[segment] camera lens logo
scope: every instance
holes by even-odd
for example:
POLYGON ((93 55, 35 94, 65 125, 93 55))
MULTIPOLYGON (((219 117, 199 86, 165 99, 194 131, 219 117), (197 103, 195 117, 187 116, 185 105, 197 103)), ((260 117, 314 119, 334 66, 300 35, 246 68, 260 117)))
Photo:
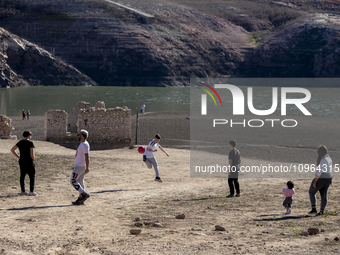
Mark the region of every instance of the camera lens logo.
MULTIPOLYGON (((206 115, 207 113, 207 96, 206 94, 202 94, 201 97, 201 111, 202 115, 206 115)), ((222 105, 223 105, 220 97, 216 90, 211 86, 207 84, 203 83, 200 83, 204 86, 210 89, 217 97, 222 107, 222 105)), ((201 87, 197 87, 205 92, 211 97, 215 104, 216 107, 217 105, 216 101, 214 97, 210 91, 206 89, 201 87)))

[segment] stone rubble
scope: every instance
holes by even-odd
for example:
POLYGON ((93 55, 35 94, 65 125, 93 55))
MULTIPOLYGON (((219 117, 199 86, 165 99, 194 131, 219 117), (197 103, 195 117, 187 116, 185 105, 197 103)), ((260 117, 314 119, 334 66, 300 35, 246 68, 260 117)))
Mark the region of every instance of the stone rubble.
POLYGON ((17 138, 16 136, 12 136, 11 133, 11 131, 15 129, 11 124, 11 119, 6 116, 2 115, 0 115, 0 139, 11 139, 16 140, 17 138))

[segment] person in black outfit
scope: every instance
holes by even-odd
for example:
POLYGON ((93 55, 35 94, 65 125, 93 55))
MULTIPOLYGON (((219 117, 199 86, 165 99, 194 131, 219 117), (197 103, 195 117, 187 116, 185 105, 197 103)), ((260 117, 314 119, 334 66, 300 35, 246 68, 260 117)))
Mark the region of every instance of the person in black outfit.
POLYGON ((23 134, 24 139, 20 140, 11 150, 11 151, 15 157, 19 158, 20 174, 20 179, 21 191, 20 195, 25 195, 36 196, 37 194, 34 190, 35 177, 34 150, 35 147, 32 141, 30 141, 32 134, 30 131, 24 131, 23 134), (28 194, 25 190, 25 178, 26 174, 28 174, 30 179, 30 191, 28 194), (20 156, 16 153, 16 149, 18 149, 19 147, 20 156))
POLYGON ((240 197, 240 191, 238 179, 238 175, 240 167, 241 160, 240 157, 240 153, 236 148, 236 141, 232 139, 229 143, 229 147, 231 150, 229 153, 229 158, 228 156, 230 169, 228 177, 228 184, 230 189, 230 193, 227 197, 227 198, 232 197, 234 197, 235 192, 234 187, 235 185, 236 193, 236 197, 240 197))

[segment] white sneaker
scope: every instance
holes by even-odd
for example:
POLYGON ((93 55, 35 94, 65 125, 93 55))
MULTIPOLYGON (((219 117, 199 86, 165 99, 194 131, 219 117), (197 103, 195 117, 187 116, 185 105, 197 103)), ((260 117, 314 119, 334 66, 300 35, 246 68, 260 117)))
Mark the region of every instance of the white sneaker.
POLYGON ((28 196, 27 195, 30 193, 26 192, 22 192, 18 194, 22 196, 24 195, 28 196))
POLYGON ((31 196, 37 196, 38 194, 37 193, 33 191, 34 192, 29 192, 28 195, 31 196))
POLYGON ((287 208, 286 214, 291 214, 291 208, 287 208))

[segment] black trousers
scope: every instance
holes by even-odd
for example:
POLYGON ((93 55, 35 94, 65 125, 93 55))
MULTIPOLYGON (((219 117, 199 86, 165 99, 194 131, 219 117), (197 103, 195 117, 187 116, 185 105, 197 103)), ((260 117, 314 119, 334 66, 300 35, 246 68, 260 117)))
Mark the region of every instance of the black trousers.
POLYGON ((26 174, 29 176, 30 180, 30 192, 33 192, 34 190, 35 178, 35 166, 33 161, 23 161, 19 160, 20 172, 20 181, 21 191, 24 192, 25 192, 25 180, 26 174))
POLYGON ((286 209, 288 207, 289 208, 293 207, 291 206, 293 201, 293 198, 291 197, 286 197, 284 201, 283 200, 283 205, 286 209))
POLYGON ((235 186, 236 192, 237 195, 238 193, 239 195, 240 191, 239 185, 238 178, 228 178, 228 183, 230 190, 230 194, 233 195, 235 194, 234 186, 235 186))

